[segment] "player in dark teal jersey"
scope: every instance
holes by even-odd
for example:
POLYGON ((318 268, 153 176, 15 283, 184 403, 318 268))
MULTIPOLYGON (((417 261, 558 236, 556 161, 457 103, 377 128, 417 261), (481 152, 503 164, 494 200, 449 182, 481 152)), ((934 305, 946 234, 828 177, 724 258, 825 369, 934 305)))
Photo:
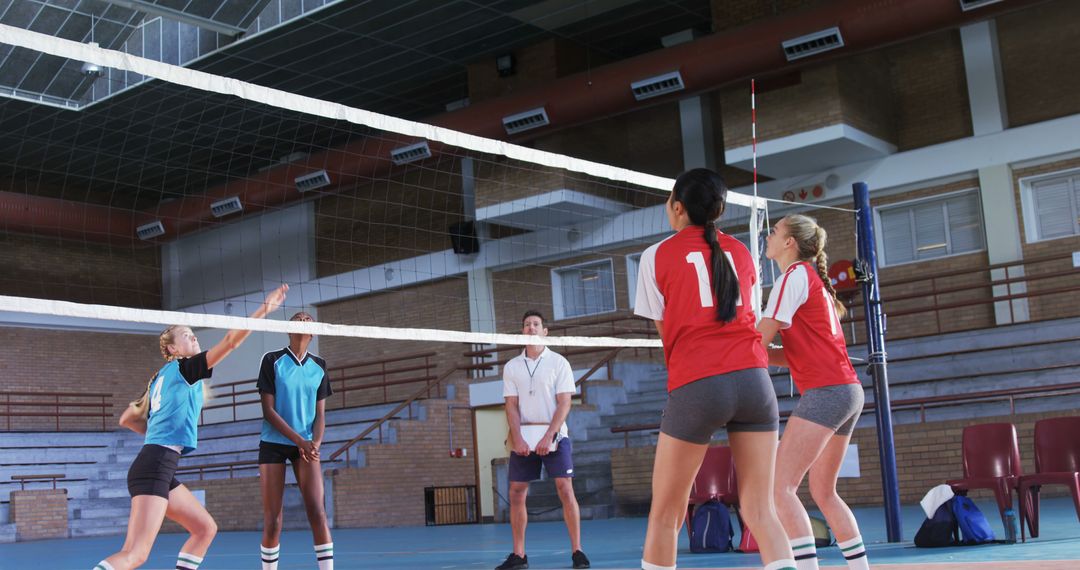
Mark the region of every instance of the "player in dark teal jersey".
MULTIPOLYGON (((160 351, 167 362, 151 380, 144 395, 128 407, 121 416, 120 425, 146 436, 145 444, 129 470, 128 485, 132 500, 127 536, 122 549, 96 565, 94 570, 127 570, 139 567, 147 558, 165 517, 175 521, 191 533, 178 556, 176 569, 196 570, 218 530, 215 521, 190 491, 174 477, 180 456, 193 450, 197 443, 197 424, 207 387, 203 380, 212 376, 212 369, 243 342, 251 333, 246 330, 230 330, 220 342, 204 353, 190 327, 175 325, 164 330, 159 338, 160 351)), ((283 285, 267 296, 264 302, 250 317, 261 318, 278 308, 284 300, 289 286, 283 285)))
MULTIPOLYGON (((258 383, 264 417, 259 452, 260 483, 264 510, 264 529, 260 552, 263 570, 276 570, 280 554, 280 535, 283 517, 282 511, 286 460, 291 464, 302 495, 313 534, 315 552, 319 570, 333 570, 333 545, 324 507, 324 493, 319 451, 325 430, 325 401, 332 393, 324 359, 308 351, 313 335, 289 334, 289 346, 265 354, 261 362, 258 383)), ((301 312, 294 315, 291 320, 308 322, 313 320, 309 314, 301 312)))

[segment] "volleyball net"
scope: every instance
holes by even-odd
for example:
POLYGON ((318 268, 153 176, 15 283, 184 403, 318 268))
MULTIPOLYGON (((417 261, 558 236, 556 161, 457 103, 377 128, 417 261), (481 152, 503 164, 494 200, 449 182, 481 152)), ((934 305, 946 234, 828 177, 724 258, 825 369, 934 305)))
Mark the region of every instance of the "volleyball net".
MULTIPOLYGON (((651 174, 594 159, 605 153, 583 141, 559 144, 528 136, 530 128, 547 121, 543 108, 501 118, 509 142, 316 99, 7 26, 0 26, 1 55, 16 62, 53 58, 65 72, 78 73, 84 62, 111 70, 93 82, 143 77, 146 81, 74 110, 30 101, 13 92, 1 101, 0 171, 7 263, 0 308, 11 324, 109 322, 159 326, 176 323, 201 328, 313 333, 321 336, 520 345, 528 338, 497 333, 518 331, 523 310, 539 309, 554 323, 630 314, 640 251, 671 233, 663 208, 677 171, 661 167, 651 174), (291 286, 284 310, 265 320, 245 319, 280 282, 291 286), (289 322, 288 315, 299 310, 317 311, 319 323, 289 322), (543 149, 571 147, 576 156, 543 149)), ((720 226, 760 252, 766 201, 732 191, 720 226)), ((544 342, 559 346, 658 346, 658 340, 554 334, 544 342)))

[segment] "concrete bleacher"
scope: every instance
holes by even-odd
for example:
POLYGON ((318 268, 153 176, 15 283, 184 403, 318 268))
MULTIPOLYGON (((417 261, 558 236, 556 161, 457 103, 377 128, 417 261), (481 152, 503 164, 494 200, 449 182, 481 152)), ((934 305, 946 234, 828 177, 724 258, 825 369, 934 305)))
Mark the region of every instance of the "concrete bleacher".
MULTIPOLYGON (((126 483, 127 471, 142 446, 143 438, 136 434, 120 429, 113 432, 54 433, 50 432, 0 433, 0 542, 12 542, 15 538, 14 525, 9 524, 8 500, 11 491, 20 489, 20 482, 10 480, 13 475, 53 473, 65 474, 56 486, 67 489, 69 502, 69 527, 71 537, 121 534, 126 531, 130 506, 126 483)), ((202 465, 214 465, 249 462, 257 459, 262 419, 248 420, 207 425, 200 428, 200 443, 198 449, 181 460, 182 472, 176 477, 182 481, 230 477, 227 469, 211 469, 201 474, 192 468, 202 465)), ((354 437, 393 408, 395 404, 327 411, 327 426, 322 449, 324 460, 342 444, 354 437)), ((286 470, 286 528, 306 524, 300 496, 291 470, 286 470)), ((379 442, 379 431, 375 431, 350 456, 349 466, 361 466, 365 463, 362 447, 366 442, 379 442)), ((241 466, 233 470, 233 476, 256 476, 258 466, 241 466)), ((383 443, 394 443, 396 434, 389 423, 381 428, 383 443)), ((424 405, 413 405, 413 419, 424 419, 424 405)), ((26 488, 51 488, 51 483, 27 483, 26 488)), ((407 408, 395 419, 409 419, 407 408)), ((344 455, 338 463, 344 466, 344 455)))
MULTIPOLYGON (((1080 382, 1080 319, 1062 319, 888 342, 888 374, 892 402, 940 396, 954 396, 1005 389, 1030 388, 1080 382)), ((574 446, 575 488, 584 518, 602 518, 615 515, 612 496, 611 451, 627 444, 631 447, 656 444, 656 429, 612 434, 611 427, 658 424, 667 398, 665 367, 656 363, 615 363, 610 379, 588 387, 588 406, 576 406, 570 416, 569 427, 574 446)), ((1048 397, 969 402, 894 411, 895 425, 929 421, 1008 415, 1013 408, 1016 413, 1063 411, 1073 414, 1080 406, 1080 393, 1048 397)), ((562 515, 552 481, 544 481, 530 488, 529 509, 538 520, 560 520, 562 515)), ((790 411, 798 401, 798 392, 791 396, 790 378, 785 369, 771 369, 781 413, 790 411)), ((866 402, 873 402, 873 391, 864 365, 855 366, 866 390, 866 402)), ((866 360, 864 345, 850 349, 850 356, 866 360)), ((873 414, 863 414, 858 426, 870 426, 875 422, 873 414)))
MULTIPOLYGON (((912 399, 1076 382, 1080 376, 1080 319, 1066 319, 896 341, 888 344, 890 389, 894 403, 912 399)), ((68 490, 71 536, 111 535, 125 532, 130 505, 126 487, 126 473, 142 444, 142 437, 123 430, 112 432, 46 433, 0 433, 0 541, 15 540, 7 505, 10 492, 21 487, 11 476, 60 472, 65 475, 58 485, 68 490)), ((655 430, 612 434, 611 427, 658 423, 666 398, 666 371, 660 363, 618 362, 589 382, 586 404, 575 406, 569 421, 574 444, 576 477, 574 482, 584 518, 606 518, 615 515, 611 475, 611 451, 617 448, 655 444, 655 430)), ((248 419, 202 426, 199 449, 181 460, 181 481, 230 477, 228 468, 209 469, 200 474, 196 467, 239 463, 232 476, 255 476, 261 419, 248 419)), ((954 403, 947 406, 896 410, 893 421, 899 424, 960 418, 999 416, 1011 412, 1073 411, 1080 407, 1080 394, 1040 398, 954 403)), ((395 406, 394 404, 328 411, 323 450, 324 458, 395 406)), ((548 481, 533 485, 528 506, 538 520, 562 518, 553 485, 548 481)), ((306 526, 291 470, 287 470, 286 528, 306 526)), ((785 371, 774 371, 773 379, 782 412, 793 408, 797 400, 789 395, 789 379, 785 371)), ((350 453, 349 467, 365 466, 363 444, 380 441, 378 430, 350 453)), ((391 423, 382 427, 382 443, 395 443, 396 435, 391 423)), ((424 420, 425 405, 412 405, 413 418, 424 420)), ((862 366, 858 367, 871 402, 873 394, 862 366)), ((858 346, 850 351, 853 357, 865 358, 865 350, 858 346)), ((50 483, 29 483, 26 488, 49 488, 50 483)), ((860 426, 874 422, 872 414, 865 414, 860 426)), ((399 419, 409 419, 409 409, 401 411, 399 419)))

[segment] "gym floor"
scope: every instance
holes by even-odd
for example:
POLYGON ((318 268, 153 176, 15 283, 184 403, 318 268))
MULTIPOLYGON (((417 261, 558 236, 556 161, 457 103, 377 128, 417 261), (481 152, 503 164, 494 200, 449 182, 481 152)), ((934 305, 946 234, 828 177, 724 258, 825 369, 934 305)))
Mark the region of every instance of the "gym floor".
MULTIPOLYGON (((1043 499, 1040 537, 1024 543, 926 549, 915 548, 910 540, 896 544, 886 543, 883 513, 879 508, 855 509, 873 568, 892 570, 925 569, 933 570, 1080 569, 1080 524, 1070 498, 1043 499)), ((510 551, 510 528, 505 524, 369 529, 335 529, 335 568, 340 569, 414 569, 495 568, 510 551)), ((101 538, 54 540, 0 545, 0 570, 86 570, 122 545, 122 536, 101 538)), ((646 523, 644 518, 583 521, 583 544, 595 568, 638 569, 646 523)), ((200 570, 258 570, 259 532, 231 532, 218 535, 200 570)), ((527 531, 530 568, 570 568, 570 553, 564 525, 560 522, 532 523, 527 531)), ((758 554, 690 554, 684 532, 678 561, 680 568, 760 568, 758 554)), ((283 535, 279 570, 315 569, 310 533, 294 530, 283 535)), ((185 535, 169 534, 159 538, 145 569, 172 569, 185 535)), ((911 538, 924 518, 918 506, 903 507, 904 537, 911 538)), ((822 568, 846 568, 837 547, 818 550, 822 568)), ((992 502, 977 502, 999 536, 1002 530, 992 502)))

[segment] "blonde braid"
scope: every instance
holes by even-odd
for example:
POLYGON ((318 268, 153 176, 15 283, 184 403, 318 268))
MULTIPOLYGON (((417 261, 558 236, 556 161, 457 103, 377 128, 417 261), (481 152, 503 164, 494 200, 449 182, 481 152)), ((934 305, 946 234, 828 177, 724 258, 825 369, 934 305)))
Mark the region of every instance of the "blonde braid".
POLYGON ((790 236, 795 239, 798 251, 798 256, 801 261, 812 262, 816 265, 817 272, 825 288, 831 295, 838 315, 842 317, 846 313, 846 309, 839 299, 828 275, 828 259, 825 249, 827 241, 827 233, 822 227, 818 225, 815 219, 801 214, 792 214, 784 217, 784 221, 790 236))
POLYGON ((819 226, 816 229, 817 245, 818 249, 815 258, 815 262, 819 276, 825 288, 831 296, 838 316, 843 317, 846 312, 846 308, 838 298, 836 291, 828 274, 828 257, 825 251, 825 244, 827 239, 827 235, 824 229, 819 226))

